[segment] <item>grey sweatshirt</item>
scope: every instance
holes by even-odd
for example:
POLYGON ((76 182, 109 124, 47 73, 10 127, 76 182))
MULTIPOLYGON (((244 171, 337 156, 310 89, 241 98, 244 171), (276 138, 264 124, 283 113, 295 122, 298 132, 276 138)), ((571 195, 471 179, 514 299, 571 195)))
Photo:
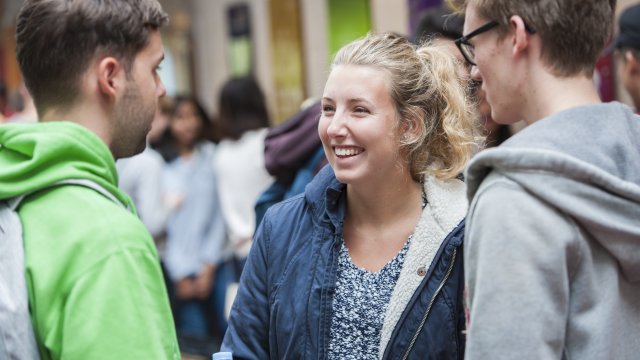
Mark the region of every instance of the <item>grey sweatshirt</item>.
POLYGON ((620 103, 609 103, 570 109, 536 122, 498 148, 483 151, 474 158, 467 170, 468 196, 472 199, 467 220, 465 243, 465 267, 470 315, 466 353, 466 359, 640 359, 640 118, 620 103))

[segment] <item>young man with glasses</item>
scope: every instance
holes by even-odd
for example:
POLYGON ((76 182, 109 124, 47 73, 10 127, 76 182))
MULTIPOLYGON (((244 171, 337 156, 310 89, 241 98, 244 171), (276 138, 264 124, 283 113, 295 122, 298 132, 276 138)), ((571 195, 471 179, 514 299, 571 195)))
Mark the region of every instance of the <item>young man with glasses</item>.
POLYGON ((616 0, 561 0, 555 1, 459 0, 458 5, 465 10, 464 36, 456 43, 471 67, 471 78, 481 81, 491 107, 494 120, 500 123, 511 123, 522 119, 530 125, 499 147, 480 152, 467 168, 468 194, 472 200, 468 216, 465 243, 465 267, 470 315, 466 353, 466 359, 636 358, 640 350, 640 192, 640 119, 625 105, 618 103, 602 104, 592 78, 596 61, 610 35, 616 0))

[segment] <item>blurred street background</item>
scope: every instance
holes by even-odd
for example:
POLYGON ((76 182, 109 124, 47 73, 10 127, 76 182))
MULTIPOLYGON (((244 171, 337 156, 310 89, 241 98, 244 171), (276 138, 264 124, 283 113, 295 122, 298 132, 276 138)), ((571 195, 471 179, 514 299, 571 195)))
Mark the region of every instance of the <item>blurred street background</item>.
MULTIPOLYGON (((195 95, 214 119, 218 115, 217 100, 221 86, 229 77, 252 73, 257 79, 266 96, 272 125, 280 123, 295 113, 305 99, 319 97, 322 92, 329 62, 333 53, 344 44, 369 32, 391 31, 404 35, 411 36, 422 13, 432 7, 441 6, 443 0, 159 0, 171 18, 170 26, 162 31, 167 57, 162 66, 162 78, 167 87, 168 95, 185 94, 195 95)), ((21 81, 15 60, 14 24, 16 14, 23 0, 0 0, 1 37, 0 42, 0 82, 5 85, 8 98, 17 97, 21 81)), ((602 99, 608 101, 617 99, 629 104, 629 99, 614 80, 613 61, 610 56, 601 60, 598 75, 602 99)), ((626 7, 638 0, 618 0, 618 13, 626 7)))

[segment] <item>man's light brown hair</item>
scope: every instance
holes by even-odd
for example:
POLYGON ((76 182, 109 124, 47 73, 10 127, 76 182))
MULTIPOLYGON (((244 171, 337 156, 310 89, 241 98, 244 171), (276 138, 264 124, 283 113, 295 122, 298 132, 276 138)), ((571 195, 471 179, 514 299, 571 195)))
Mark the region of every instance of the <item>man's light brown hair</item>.
POLYGON ((497 31, 504 35, 507 31, 510 17, 514 15, 520 16, 528 26, 536 30, 542 41, 542 50, 541 57, 543 61, 552 71, 557 76, 567 77, 582 74, 586 76, 592 76, 596 63, 601 52, 610 37, 613 28, 616 0, 451 0, 452 4, 463 12, 469 4, 473 4, 479 16, 488 20, 496 20, 500 25, 497 31))
POLYGON ((151 30, 155 30, 167 24, 169 18, 156 0, 26 0, 18 15, 16 30, 17 58, 25 83, 33 98, 39 112, 51 106, 67 107, 72 105, 79 94, 80 77, 84 74, 95 55, 112 56, 122 61, 125 71, 129 76, 136 54, 148 44, 151 30))

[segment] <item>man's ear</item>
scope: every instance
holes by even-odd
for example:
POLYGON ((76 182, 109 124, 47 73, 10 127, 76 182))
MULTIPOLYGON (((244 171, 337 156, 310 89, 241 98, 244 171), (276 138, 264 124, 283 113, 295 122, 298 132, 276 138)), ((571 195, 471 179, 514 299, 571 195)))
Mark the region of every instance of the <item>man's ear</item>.
POLYGON ((113 57, 105 57, 98 63, 98 86, 101 93, 108 98, 115 100, 118 93, 125 87, 126 77, 125 70, 120 61, 113 57))
POLYGON ((636 75, 640 74, 640 59, 636 58, 631 50, 625 50, 624 55, 623 53, 625 64, 626 62, 625 67, 626 67, 629 73, 629 75, 636 75))
POLYGON ((519 15, 515 15, 510 17, 509 23, 512 39, 512 54, 517 57, 520 56, 526 52, 530 44, 529 39, 529 34, 526 29, 524 21, 519 15))

